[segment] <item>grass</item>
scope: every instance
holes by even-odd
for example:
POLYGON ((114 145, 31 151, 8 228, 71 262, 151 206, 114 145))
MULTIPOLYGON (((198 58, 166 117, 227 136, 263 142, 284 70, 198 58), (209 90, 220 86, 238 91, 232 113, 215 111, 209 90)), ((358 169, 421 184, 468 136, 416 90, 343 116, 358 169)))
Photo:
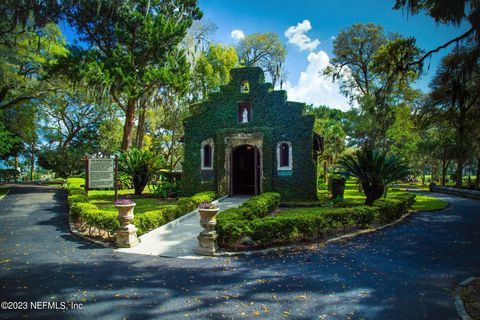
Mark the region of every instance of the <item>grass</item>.
POLYGON ((416 199, 416 201, 412 207, 412 210, 417 211, 432 211, 444 209, 448 206, 448 202, 445 201, 440 199, 423 195, 417 194, 416 199))
MULTIPOLYGON (((156 210, 162 207, 167 207, 175 204, 176 200, 163 200, 156 198, 150 197, 150 190, 146 187, 141 197, 134 196, 134 189, 130 189, 118 190, 119 199, 124 198, 132 198, 136 204, 135 209, 135 215, 139 215, 154 210, 156 210)), ((96 205, 101 209, 108 212, 117 213, 117 210, 114 205, 114 190, 105 190, 102 189, 98 190, 89 190, 88 195, 89 202, 96 205)), ((71 178, 70 182, 77 184, 83 188, 84 181, 83 178, 71 178)))
POLYGON ((0 187, 0 197, 2 197, 7 194, 9 189, 5 187, 0 187))
MULTIPOLYGON (((416 201, 413 206, 411 210, 418 211, 432 211, 444 209, 448 206, 448 202, 437 198, 431 197, 424 195, 417 194, 416 201)), ((345 201, 352 204, 356 205, 360 205, 364 204, 365 199, 365 195, 361 192, 358 191, 357 182, 353 179, 349 179, 346 184, 344 196, 345 201)), ((387 195, 393 195, 406 192, 404 190, 397 188, 392 188, 388 191, 387 195)), ((328 199, 328 190, 319 190, 319 198, 324 199, 328 199)), ((416 186, 411 184, 401 184, 400 187, 402 188, 416 186)))
MULTIPOLYGON (((142 194, 142 195, 146 197, 135 198, 133 199, 136 204, 135 209, 135 214, 141 214, 149 211, 156 210, 162 207, 167 207, 176 203, 175 199, 170 201, 149 197, 149 191, 147 187, 142 194)), ((103 210, 113 212, 118 212, 113 203, 114 195, 114 190, 89 190, 88 195, 89 202, 96 205, 103 210)), ((119 199, 124 198, 130 198, 134 197, 134 189, 126 189, 124 190, 118 190, 119 199)))

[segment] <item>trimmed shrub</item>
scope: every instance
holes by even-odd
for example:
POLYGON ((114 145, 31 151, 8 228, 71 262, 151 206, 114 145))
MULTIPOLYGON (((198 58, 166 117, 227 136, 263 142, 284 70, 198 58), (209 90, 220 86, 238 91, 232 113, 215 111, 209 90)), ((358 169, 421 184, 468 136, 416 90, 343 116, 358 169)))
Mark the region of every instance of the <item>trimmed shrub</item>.
POLYGON ((270 212, 278 208, 280 201, 280 195, 277 193, 271 192, 267 192, 251 198, 243 203, 240 208, 246 219, 252 220, 258 218, 264 217, 270 212))
POLYGON ((263 212, 259 208, 265 209, 265 205, 255 199, 252 203, 245 202, 246 205, 226 210, 218 214, 216 230, 219 235, 218 239, 220 247, 233 247, 244 237, 248 236, 262 246, 299 239, 304 240, 322 237, 339 228, 345 229, 350 226, 355 226, 359 228, 368 228, 373 222, 388 223, 402 216, 415 201, 415 194, 401 194, 392 196, 390 198, 378 200, 374 207, 361 205, 352 207, 336 208, 307 208, 300 214, 268 216, 256 213, 263 212), (254 213, 252 207, 259 210, 254 213))
POLYGON ((328 189, 331 191, 332 199, 339 199, 337 198, 343 199, 344 195, 345 186, 346 182, 346 178, 342 175, 338 174, 333 174, 329 176, 328 181, 328 189))
MULTIPOLYGON (((68 202, 73 218, 79 220, 87 226, 99 229, 113 234, 120 226, 117 213, 109 211, 103 210, 96 205, 89 202, 88 198, 83 188, 81 187, 84 183, 84 179, 80 178, 67 178, 68 202)), ((138 236, 146 233, 180 217, 196 209, 200 202, 214 200, 216 196, 215 192, 201 192, 189 198, 181 198, 174 204, 150 211, 135 215, 134 222, 138 230, 138 236)))

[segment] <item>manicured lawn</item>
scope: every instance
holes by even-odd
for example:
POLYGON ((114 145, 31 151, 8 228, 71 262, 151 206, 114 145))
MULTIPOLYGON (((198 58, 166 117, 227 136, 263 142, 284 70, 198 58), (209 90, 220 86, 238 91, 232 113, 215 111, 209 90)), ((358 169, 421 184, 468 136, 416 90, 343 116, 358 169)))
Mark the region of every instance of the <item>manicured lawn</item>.
POLYGON ((8 191, 9 189, 5 187, 0 187, 0 197, 4 196, 8 191))
MULTIPOLYGON (((135 214, 141 214, 149 211, 156 210, 160 208, 175 204, 176 201, 168 201, 155 198, 148 197, 150 192, 146 187, 142 195, 146 197, 134 198, 134 202, 136 203, 135 210, 135 214)), ((88 193, 89 202, 96 205, 103 210, 113 212, 117 212, 113 202, 114 196, 114 190, 90 190, 88 193)), ((130 198, 134 197, 134 189, 126 189, 124 190, 119 190, 119 199, 126 198, 130 198)))
MULTIPOLYGON (((446 208, 448 204, 446 201, 436 198, 423 195, 417 194, 416 201, 411 209, 415 211, 431 211, 438 210, 446 208)), ((364 204, 365 199, 365 195, 361 192, 358 191, 357 185, 354 179, 349 179, 346 184, 344 196, 345 200, 349 203, 361 205, 364 204)), ((393 195, 406 192, 402 190, 397 188, 392 188, 388 191, 387 195, 393 195)), ((328 190, 319 190, 319 197, 325 198, 328 197, 328 190)), ((403 188, 408 187, 418 187, 418 185, 412 184, 402 184, 398 186, 403 188)), ((428 187, 425 189, 428 190, 428 187)))
POLYGON ((412 210, 417 211, 429 211, 440 210, 445 208, 448 206, 448 202, 445 201, 437 198, 417 194, 416 199, 416 201, 412 207, 412 210))

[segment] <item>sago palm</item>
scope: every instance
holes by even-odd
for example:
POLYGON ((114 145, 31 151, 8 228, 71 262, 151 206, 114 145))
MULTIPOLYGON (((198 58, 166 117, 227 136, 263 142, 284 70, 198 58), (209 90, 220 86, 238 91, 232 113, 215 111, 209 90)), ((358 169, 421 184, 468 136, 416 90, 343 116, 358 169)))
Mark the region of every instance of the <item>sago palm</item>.
POLYGON ((353 155, 347 155, 340 158, 339 165, 358 179, 366 196, 365 205, 373 206, 374 201, 380 198, 384 193, 387 185, 392 182, 407 177, 410 173, 410 169, 396 157, 389 157, 384 153, 368 149, 363 149, 358 151, 353 155))
POLYGON ((140 195, 154 174, 158 172, 164 165, 164 160, 148 150, 142 150, 135 148, 133 148, 123 153, 119 156, 119 171, 126 173, 132 176, 132 180, 136 195, 140 195))

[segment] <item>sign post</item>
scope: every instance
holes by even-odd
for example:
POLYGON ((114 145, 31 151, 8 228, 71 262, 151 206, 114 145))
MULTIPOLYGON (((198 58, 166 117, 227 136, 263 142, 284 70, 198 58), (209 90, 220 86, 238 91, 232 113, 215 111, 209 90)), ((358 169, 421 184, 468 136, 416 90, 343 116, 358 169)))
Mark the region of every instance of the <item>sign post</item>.
POLYGON ((89 160, 87 156, 85 156, 84 159, 86 168, 85 171, 85 191, 88 198, 88 193, 89 187, 88 189, 89 183, 89 160))
POLYGON ((118 155, 116 155, 115 158, 115 164, 114 181, 114 201, 117 201, 118 199, 118 155))

